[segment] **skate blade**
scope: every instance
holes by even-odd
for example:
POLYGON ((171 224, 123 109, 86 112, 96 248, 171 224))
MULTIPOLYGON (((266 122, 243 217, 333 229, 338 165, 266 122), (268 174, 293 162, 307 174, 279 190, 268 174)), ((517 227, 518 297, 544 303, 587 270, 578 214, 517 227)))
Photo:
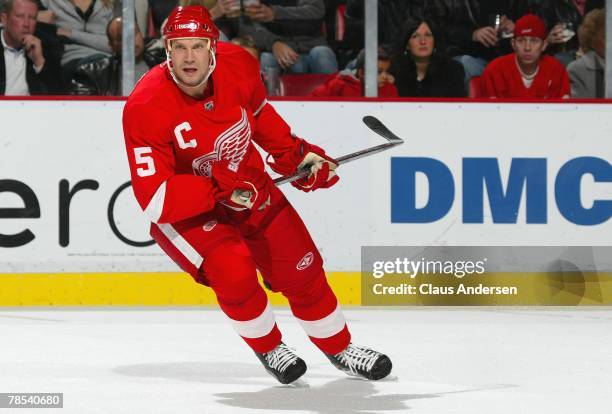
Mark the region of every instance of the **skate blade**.
POLYGON ((398 382, 399 380, 398 376, 393 374, 390 374, 385 377, 379 380, 376 380, 376 382, 398 382))
POLYGON ((306 380, 302 377, 301 377, 289 384, 286 384, 286 387, 291 388, 303 389, 307 389, 311 387, 310 386, 306 380))
MULTIPOLYGON (((310 386, 305 379, 302 376, 292 382, 287 384, 283 384, 281 383, 275 386, 277 388, 310 388, 310 386)), ((267 370, 265 371, 273 378, 277 381, 278 381, 274 374, 273 374, 267 370)))
POLYGON ((385 377, 381 379, 377 380, 370 379, 362 376, 358 374, 354 374, 347 371, 341 371, 343 372, 347 375, 347 379, 359 381, 374 382, 378 383, 379 382, 398 382, 398 379, 399 380, 397 376, 391 373, 385 377))
POLYGON ((290 389, 310 389, 310 386, 307 381, 302 378, 300 378, 288 384, 279 384, 274 387, 275 388, 290 389))

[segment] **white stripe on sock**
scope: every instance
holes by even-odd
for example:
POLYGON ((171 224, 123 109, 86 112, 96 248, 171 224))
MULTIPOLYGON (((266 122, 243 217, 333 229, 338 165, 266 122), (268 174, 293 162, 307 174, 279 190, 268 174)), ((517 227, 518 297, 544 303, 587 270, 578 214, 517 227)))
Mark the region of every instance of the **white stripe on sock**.
POLYGON ((297 318, 306 333, 310 336, 316 338, 328 338, 342 331, 346 323, 345 319, 339 304, 338 304, 334 311, 333 311, 328 315, 321 319, 313 321, 307 321, 297 318))
POLYGON ((268 302, 265 309, 263 311, 259 316, 251 320, 245 321, 237 321, 230 318, 230 320, 234 328, 239 335, 246 338, 260 338, 270 333, 275 325, 275 317, 269 302, 268 302))

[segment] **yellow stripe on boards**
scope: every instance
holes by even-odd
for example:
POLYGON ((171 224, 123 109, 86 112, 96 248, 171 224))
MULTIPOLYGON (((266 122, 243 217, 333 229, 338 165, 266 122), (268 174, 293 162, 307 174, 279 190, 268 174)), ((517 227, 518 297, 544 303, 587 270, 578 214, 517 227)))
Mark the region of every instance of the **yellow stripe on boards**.
MULTIPOLYGON (((60 273, 38 274, 0 274, 0 306, 92 306, 103 305, 124 306, 129 305, 152 306, 175 305, 216 305, 216 297, 210 288, 195 283, 189 275, 179 272, 165 272, 163 273, 60 273)), ((336 293, 341 304, 352 305, 360 305, 360 274, 356 272, 329 272, 328 281, 336 293)), ((287 305, 287 300, 280 294, 267 291, 272 305, 287 305)))
MULTIPOLYGON (((489 273, 481 275, 476 279, 443 279, 429 275, 408 279, 400 275, 389 275, 382 279, 363 278, 360 272, 327 272, 328 280, 340 303, 347 306, 376 305, 388 306, 417 305, 446 306, 450 305, 519 306, 548 305, 571 306, 591 306, 612 305, 612 273, 569 273, 565 274, 549 273, 489 273), (425 293, 417 291, 412 295, 372 295, 373 283, 381 283, 387 286, 412 285, 451 286, 457 291, 459 284, 474 286, 515 286, 519 294, 514 295, 484 294, 480 295, 434 294, 431 287, 425 293), (362 288, 366 294, 362 303, 362 288)), ((0 306, 183 306, 216 305, 216 299, 212 290, 196 283, 187 274, 178 272, 162 273, 60 273, 38 274, 0 274, 0 306)), ((272 305, 287 305, 286 299, 280 294, 267 291, 272 305)))

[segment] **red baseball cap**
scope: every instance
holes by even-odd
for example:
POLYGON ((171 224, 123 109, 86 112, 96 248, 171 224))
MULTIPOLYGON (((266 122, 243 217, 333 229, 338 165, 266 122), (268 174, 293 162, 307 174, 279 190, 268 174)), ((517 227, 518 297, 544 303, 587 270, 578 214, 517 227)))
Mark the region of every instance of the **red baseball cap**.
POLYGON ((537 16, 532 14, 527 14, 518 19, 515 24, 514 37, 527 36, 539 38, 545 40, 547 35, 546 32, 546 28, 545 24, 543 20, 537 16))

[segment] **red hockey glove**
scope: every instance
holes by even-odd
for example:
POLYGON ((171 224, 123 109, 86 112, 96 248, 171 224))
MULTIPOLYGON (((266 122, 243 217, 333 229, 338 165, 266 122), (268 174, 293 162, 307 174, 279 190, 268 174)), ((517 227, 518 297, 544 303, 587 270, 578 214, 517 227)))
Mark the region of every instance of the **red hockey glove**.
POLYGON ((218 201, 223 201, 231 205, 242 207, 246 207, 253 210, 259 210, 265 208, 269 202, 271 189, 274 184, 266 172, 253 167, 242 165, 237 168, 231 165, 228 160, 223 160, 213 163, 211 177, 216 186, 218 191, 215 197, 218 201))
POLYGON ((300 169, 309 169, 311 172, 309 176, 297 180, 291 183, 295 187, 306 192, 314 191, 320 188, 329 188, 339 181, 339 177, 336 175, 335 170, 338 164, 336 160, 326 155, 325 151, 320 147, 313 145, 302 139, 296 138, 296 142, 293 149, 279 157, 275 158, 273 163, 268 158, 267 162, 274 171, 283 175, 289 175, 293 174, 300 169))
POLYGON ((297 180, 291 183, 295 187, 306 192, 314 191, 320 188, 328 188, 339 182, 339 178, 334 171, 338 164, 332 159, 324 155, 322 156, 313 152, 309 152, 306 156, 303 161, 298 167, 298 169, 309 168, 311 172, 309 176, 297 180))

